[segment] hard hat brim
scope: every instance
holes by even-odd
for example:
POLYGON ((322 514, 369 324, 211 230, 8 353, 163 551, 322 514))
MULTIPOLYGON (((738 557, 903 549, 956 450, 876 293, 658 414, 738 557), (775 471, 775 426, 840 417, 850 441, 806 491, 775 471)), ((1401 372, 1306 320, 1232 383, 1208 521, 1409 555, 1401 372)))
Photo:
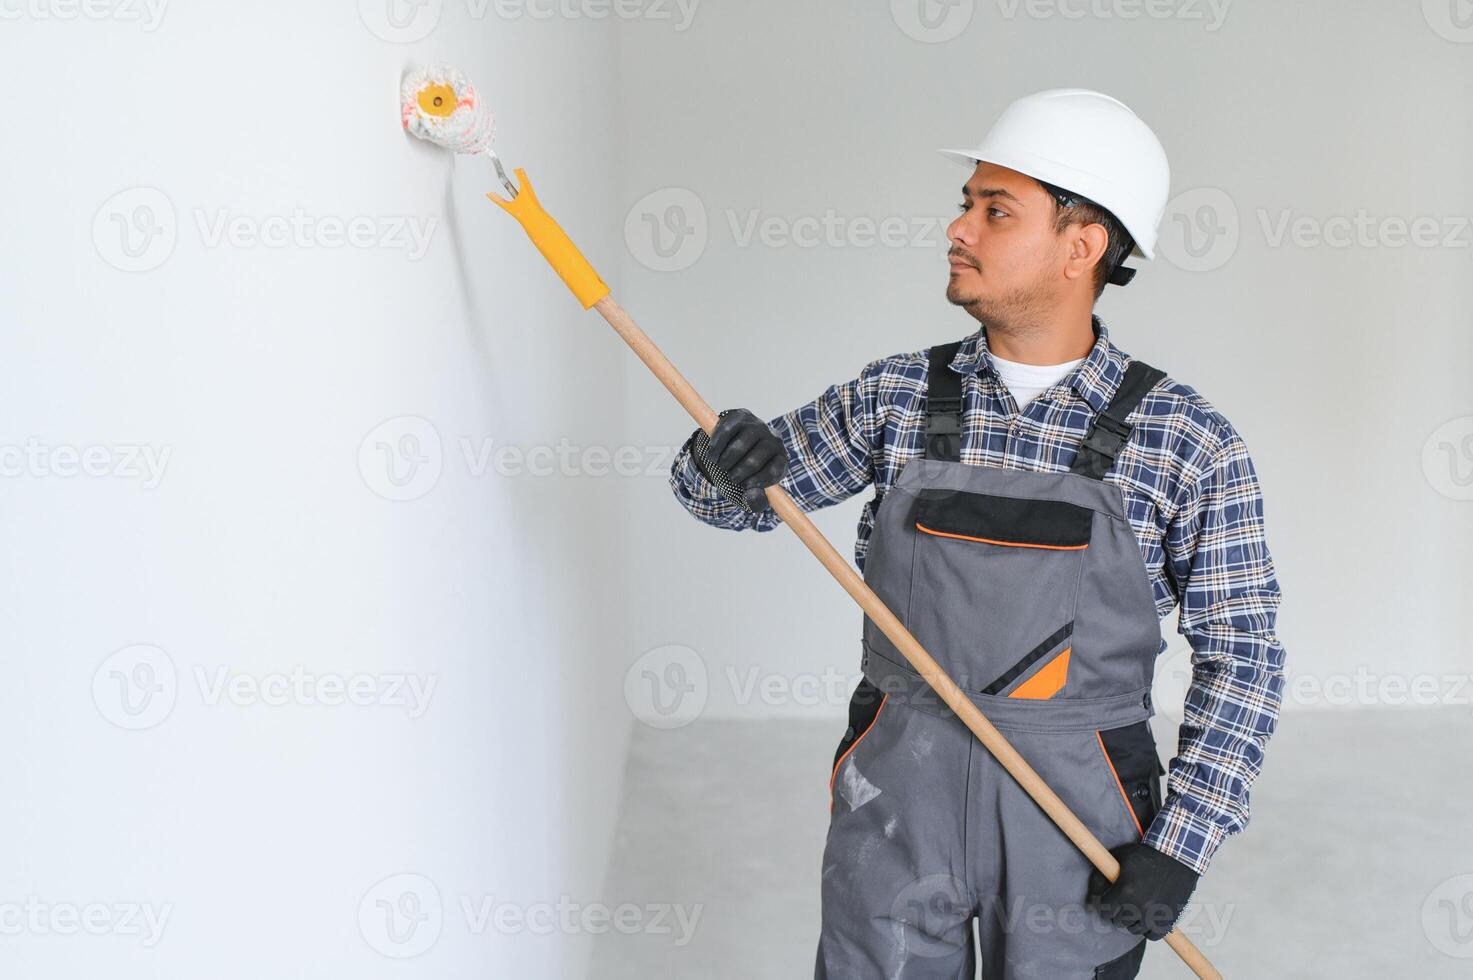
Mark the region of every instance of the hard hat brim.
MULTIPOLYGON (((978 155, 977 150, 939 149, 937 153, 956 163, 973 169, 977 163, 986 161, 1024 174, 1038 180, 1043 180, 1082 194, 1083 192, 1061 184, 1037 173, 1039 169, 1017 160, 988 159, 978 155)), ((1149 261, 1154 259, 1154 249, 1149 253, 1143 251, 1138 238, 1132 234, 1134 245, 1129 256, 1149 261)))

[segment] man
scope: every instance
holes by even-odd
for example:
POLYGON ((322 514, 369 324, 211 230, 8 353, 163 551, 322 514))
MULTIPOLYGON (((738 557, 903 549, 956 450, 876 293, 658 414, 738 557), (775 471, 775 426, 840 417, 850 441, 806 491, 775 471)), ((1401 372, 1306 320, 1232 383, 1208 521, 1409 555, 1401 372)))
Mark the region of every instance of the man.
POLYGON ((1146 942, 1168 934, 1222 841, 1248 823, 1249 795, 1281 704, 1284 652, 1274 632, 1280 594, 1265 537, 1260 487, 1243 439, 1200 394, 1117 348, 1093 308, 1106 283, 1129 283, 1128 256, 1152 259, 1170 182, 1165 154, 1151 130, 1123 104, 1098 92, 1074 89, 1040 92, 1011 104, 976 150, 941 152, 974 168, 962 191, 961 213, 950 226, 948 298, 982 325, 962 341, 872 361, 852 380, 765 424, 747 410, 724 410, 710 438, 693 432, 672 466, 671 488, 690 513, 716 527, 768 531, 779 523, 761 488, 779 482, 805 511, 836 503, 874 483, 876 496, 864 507, 854 556, 867 581, 992 722, 1121 862, 1118 881, 1107 883, 918 677, 874 624, 864 621, 862 673, 832 770, 817 978, 953 978, 974 976, 973 929, 977 929, 987 978, 1136 977, 1146 942), (1166 648, 1158 623, 1175 605, 1193 653, 1193 676, 1164 800, 1148 721, 1154 660, 1166 648))

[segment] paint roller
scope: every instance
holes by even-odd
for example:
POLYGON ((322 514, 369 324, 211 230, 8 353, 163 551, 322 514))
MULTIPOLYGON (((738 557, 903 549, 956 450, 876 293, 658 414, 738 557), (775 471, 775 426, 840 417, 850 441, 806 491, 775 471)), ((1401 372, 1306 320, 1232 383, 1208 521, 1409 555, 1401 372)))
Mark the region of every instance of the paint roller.
POLYGON ((488 157, 509 197, 487 196, 517 219, 540 252, 587 310, 611 291, 565 233, 539 204, 533 186, 522 168, 515 169, 516 185, 508 178, 500 160, 490 146, 495 133, 494 116, 464 74, 444 64, 407 73, 401 84, 401 122, 409 134, 463 155, 488 157))

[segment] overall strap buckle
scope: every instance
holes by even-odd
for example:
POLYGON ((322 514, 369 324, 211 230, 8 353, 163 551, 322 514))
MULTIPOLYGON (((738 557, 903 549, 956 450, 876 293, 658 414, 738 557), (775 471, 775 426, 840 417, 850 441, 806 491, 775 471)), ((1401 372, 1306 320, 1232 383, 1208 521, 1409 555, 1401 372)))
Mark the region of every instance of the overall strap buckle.
POLYGON ((1164 372, 1139 360, 1132 360, 1113 397, 1103 410, 1095 416, 1082 440, 1070 472, 1101 480, 1112 466, 1129 439, 1133 428, 1124 421, 1155 384, 1165 376, 1164 372))
POLYGON ((1128 440, 1133 427, 1104 415, 1096 417, 1081 443, 1081 450, 1088 450, 1106 457, 1113 461, 1128 440))
POLYGON ((949 366, 961 344, 961 340, 950 343, 931 347, 929 357, 925 427, 922 449, 925 458, 959 462, 962 428, 962 414, 961 379, 949 366))

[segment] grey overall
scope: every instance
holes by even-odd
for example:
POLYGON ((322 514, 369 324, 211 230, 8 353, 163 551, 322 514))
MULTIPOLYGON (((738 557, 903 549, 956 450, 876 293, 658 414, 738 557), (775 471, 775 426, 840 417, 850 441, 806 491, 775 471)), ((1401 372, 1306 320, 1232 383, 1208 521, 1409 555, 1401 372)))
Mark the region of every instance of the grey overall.
MULTIPOLYGON (((908 462, 877 508, 864 579, 1009 741, 1108 849, 1139 839, 1161 805, 1160 766, 1147 722, 1152 712, 1149 691, 1160 643, 1159 621, 1140 545, 1127 519, 1121 489, 1101 479, 1131 434, 1124 420, 1163 373, 1133 361, 1110 404, 1094 418, 1069 473, 1043 473, 960 463, 960 377, 949 367, 957 343, 931 349, 924 455, 908 462)), ((977 971, 971 931, 977 928, 986 980, 1135 977, 1146 941, 1104 921, 1085 905, 1089 863, 905 661, 891 642, 866 618, 863 634, 862 679, 850 702, 850 726, 836 751, 831 783, 831 814, 822 867, 822 920, 816 969, 819 980, 971 980, 977 971)))

